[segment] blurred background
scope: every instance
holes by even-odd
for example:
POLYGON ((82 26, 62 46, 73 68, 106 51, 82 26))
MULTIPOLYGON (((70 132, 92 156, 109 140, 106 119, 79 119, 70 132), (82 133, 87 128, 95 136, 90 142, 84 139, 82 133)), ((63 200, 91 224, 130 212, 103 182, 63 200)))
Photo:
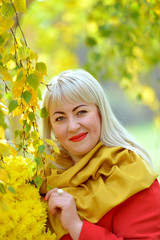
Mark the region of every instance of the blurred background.
POLYGON ((46 63, 48 68, 46 80, 47 84, 51 78, 59 72, 67 69, 82 68, 88 71, 101 82, 105 90, 114 113, 122 124, 128 129, 135 138, 150 154, 153 160, 155 168, 160 174, 160 40, 160 4, 159 0, 143 0, 139 1, 123 0, 58 0, 27 0, 27 12, 20 16, 20 23, 23 30, 29 47, 38 53, 38 62, 42 61, 46 63))

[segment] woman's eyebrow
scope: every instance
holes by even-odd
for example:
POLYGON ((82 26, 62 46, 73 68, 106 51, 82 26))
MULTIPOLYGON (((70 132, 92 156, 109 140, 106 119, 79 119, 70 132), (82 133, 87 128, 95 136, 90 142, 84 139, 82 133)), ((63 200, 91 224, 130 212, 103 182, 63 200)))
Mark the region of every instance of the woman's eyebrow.
POLYGON ((66 113, 59 111, 55 111, 57 112, 53 112, 53 115, 58 114, 64 114, 66 113))
MULTIPOLYGON (((77 106, 71 111, 73 112, 80 107, 84 106, 88 106, 84 104, 82 104, 77 106)), ((51 115, 60 114, 64 114, 66 113, 61 111, 57 111, 55 112, 51 115)))
POLYGON ((71 111, 73 112, 78 108, 84 106, 88 106, 84 104, 82 104, 77 106, 71 111))

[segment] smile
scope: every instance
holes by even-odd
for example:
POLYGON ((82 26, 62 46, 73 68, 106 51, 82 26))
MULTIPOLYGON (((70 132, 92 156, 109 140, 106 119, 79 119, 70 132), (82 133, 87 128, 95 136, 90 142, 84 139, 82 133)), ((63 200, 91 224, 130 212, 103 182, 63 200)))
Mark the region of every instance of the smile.
POLYGON ((79 134, 70 138, 69 140, 73 142, 77 142, 82 140, 87 136, 88 132, 84 132, 84 133, 79 134))

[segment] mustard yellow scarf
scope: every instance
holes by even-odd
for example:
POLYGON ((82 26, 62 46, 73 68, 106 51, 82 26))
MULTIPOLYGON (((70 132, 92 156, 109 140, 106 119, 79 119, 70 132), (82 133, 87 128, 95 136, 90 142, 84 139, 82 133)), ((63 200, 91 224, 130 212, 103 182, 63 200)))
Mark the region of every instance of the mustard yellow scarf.
MULTIPOLYGON (((158 175, 142 158, 130 150, 119 147, 108 148, 100 142, 86 155, 77 163, 65 171, 52 169, 51 169, 48 164, 42 173, 43 183, 41 189, 41 193, 47 193, 47 185, 64 189, 68 193, 72 194, 76 202, 78 213, 81 219, 84 219, 94 223, 98 222, 107 212, 127 199, 131 196, 142 190, 147 188, 151 185, 158 175)), ((68 233, 63 228, 57 217, 53 216, 49 212, 49 222, 52 229, 57 235, 59 240, 63 235, 68 233)))

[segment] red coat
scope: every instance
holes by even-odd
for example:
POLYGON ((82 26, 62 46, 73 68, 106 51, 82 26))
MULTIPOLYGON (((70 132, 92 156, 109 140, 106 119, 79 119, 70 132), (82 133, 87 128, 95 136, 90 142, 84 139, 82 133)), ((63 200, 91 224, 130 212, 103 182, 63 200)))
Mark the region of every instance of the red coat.
MULTIPOLYGON (((138 240, 136 239, 145 240, 160 240, 160 186, 157 180, 155 180, 151 187, 140 192, 131 197, 121 204, 115 207, 111 210, 97 223, 93 224, 84 220, 82 229, 78 240, 138 240)), ((70 240, 72 239, 69 234, 62 237, 61 240, 70 240)))

